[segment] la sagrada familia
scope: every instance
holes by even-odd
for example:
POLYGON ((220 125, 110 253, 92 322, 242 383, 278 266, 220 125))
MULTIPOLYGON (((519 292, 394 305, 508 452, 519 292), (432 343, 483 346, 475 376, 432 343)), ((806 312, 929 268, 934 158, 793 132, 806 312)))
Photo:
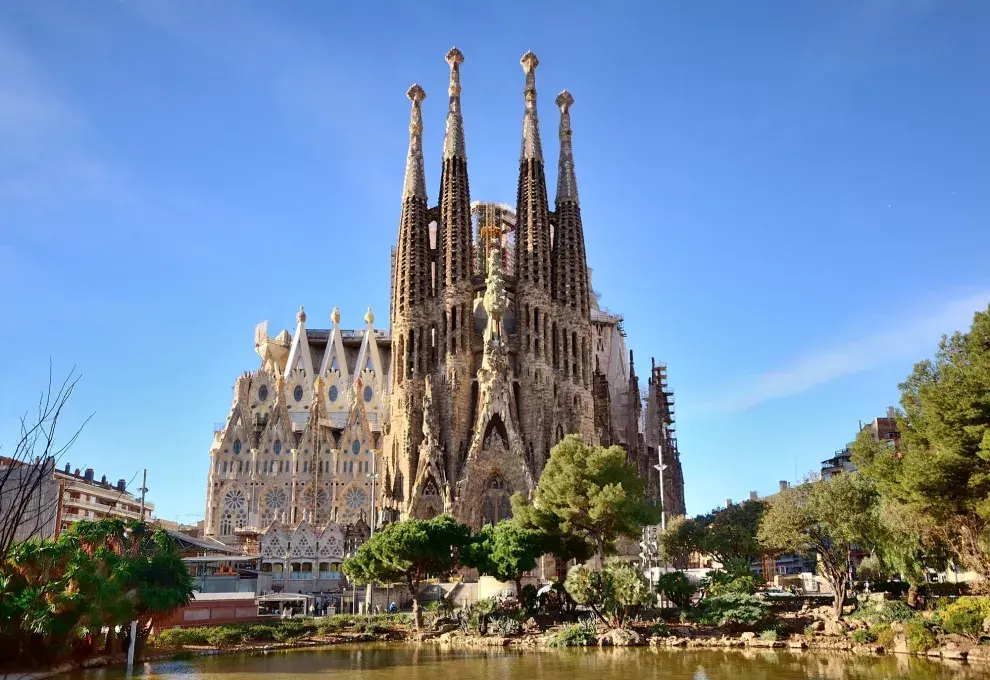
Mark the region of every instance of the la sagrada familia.
POLYGON ((664 365, 652 362, 644 389, 626 345, 621 316, 601 307, 591 285, 572 146, 571 95, 565 90, 555 99, 559 110, 559 150, 556 199, 549 203, 537 103, 536 56, 530 52, 520 60, 525 74, 523 125, 516 206, 471 201, 460 83, 461 53, 455 48, 446 55, 451 74, 438 202, 428 201, 422 142, 424 90, 415 84, 409 89, 411 120, 397 244, 393 250, 389 330, 376 330, 370 308, 361 330, 343 330, 335 308, 329 329, 311 329, 301 307, 294 332, 268 336, 266 323, 256 328, 255 343, 262 365, 237 379, 229 417, 216 431, 210 451, 205 533, 229 544, 251 535, 286 541, 280 532, 303 530, 331 535, 331 544, 363 540, 369 526, 407 517, 428 518, 446 512, 475 528, 509 517, 512 492, 532 493, 554 444, 572 432, 595 444, 622 446, 639 469, 651 498, 659 498, 662 473, 665 509, 669 516, 684 514, 683 482, 673 423, 673 403, 664 365))

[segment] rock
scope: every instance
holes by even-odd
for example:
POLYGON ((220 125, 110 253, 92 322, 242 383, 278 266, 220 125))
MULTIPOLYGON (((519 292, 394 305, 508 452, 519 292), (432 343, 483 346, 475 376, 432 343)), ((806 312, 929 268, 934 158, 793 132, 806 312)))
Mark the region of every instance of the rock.
POLYGON ((906 637, 902 632, 895 635, 893 652, 899 654, 909 654, 906 637))
POLYGON ((810 624, 811 629, 816 632, 820 632, 824 630, 825 625, 823 621, 817 620, 810 624))
POLYGON ((848 626, 843 622, 838 620, 831 619, 824 622, 824 632, 826 635, 841 636, 845 635, 848 630, 848 626))
POLYGON ((745 632, 741 634, 740 639, 744 641, 749 641, 753 640, 757 637, 755 632, 745 632))
POLYGON ((523 627, 524 632, 536 632, 541 630, 539 625, 535 618, 531 617, 524 622, 523 627))
POLYGON ((904 625, 902 622, 898 622, 894 621, 890 625, 891 630, 896 633, 904 633, 904 625))
POLYGON ((793 639, 787 642, 788 648, 797 649, 806 649, 808 645, 804 640, 798 639, 793 639))
POLYGON ((842 607, 842 611, 843 615, 848 615, 853 613, 856 609, 856 605, 854 604, 852 605, 846 605, 842 607))
POLYGON ((641 635, 635 631, 621 628, 609 631, 598 637, 598 646, 638 646, 643 644, 643 639, 641 635))
POLYGON ((962 647, 954 642, 948 641, 939 649, 940 655, 943 659, 956 660, 961 661, 966 659, 968 655, 968 647, 962 647))
POLYGON ((980 645, 970 649, 967 656, 967 661, 970 663, 990 663, 990 646, 980 645))
POLYGON ((680 637, 685 637, 690 638, 692 635, 692 631, 690 627, 684 626, 681 626, 672 628, 672 632, 676 635, 680 637))

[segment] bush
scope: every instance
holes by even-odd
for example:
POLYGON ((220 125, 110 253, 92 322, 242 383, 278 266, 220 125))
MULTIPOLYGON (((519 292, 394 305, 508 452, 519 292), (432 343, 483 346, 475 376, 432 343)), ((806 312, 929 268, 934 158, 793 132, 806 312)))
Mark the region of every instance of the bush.
POLYGON ((689 607, 696 589, 694 585, 690 583, 685 574, 679 571, 662 574, 659 578, 657 584, 657 590, 662 593, 676 606, 683 609, 689 607))
POLYGON ((243 631, 243 640, 255 642, 263 642, 275 640, 275 626, 264 624, 253 624, 247 626, 243 631))
POLYGON ((990 599, 973 597, 963 597, 952 603, 936 613, 933 619, 935 624, 945 633, 962 635, 976 641, 983 635, 983 623, 990 615, 990 599))
POLYGON ((154 645, 161 647, 180 647, 190 645, 203 645, 207 644, 206 634, 209 629, 205 628, 169 628, 161 631, 154 639, 154 645))
POLYGON ((699 622, 703 624, 732 629, 754 627, 767 618, 768 606, 763 600, 755 595, 745 593, 731 592, 721 595, 705 597, 698 605, 696 615, 699 622))
POLYGON ((893 650, 895 643, 895 638, 896 634, 890 625, 885 624, 872 629, 876 635, 876 642, 886 650, 893 650))
POLYGON ((872 625, 890 624, 896 622, 903 623, 917 616, 917 612, 901 601, 891 600, 871 601, 852 614, 851 618, 861 619, 872 625))
POLYGON ((911 587, 906 581, 879 581, 870 583, 870 591, 876 593, 889 593, 896 597, 904 596, 911 587))
POLYGON ((760 632, 759 637, 761 640, 770 641, 777 641, 779 636, 778 631, 771 628, 760 632))
POLYGON ((970 586, 967 582, 959 583, 954 583, 946 582, 925 584, 921 589, 924 594, 931 597, 947 597, 964 596, 970 593, 970 586))
POLYGON ((521 632, 521 626, 518 620, 510 616, 505 616, 493 619, 492 623, 494 627, 495 631, 498 636, 505 637, 517 635, 521 632))
POLYGON ((206 642, 211 645, 219 649, 222 649, 243 642, 243 636, 242 631, 237 627, 233 626, 218 626, 206 629, 206 642))
POLYGON ((905 623, 905 634, 907 643, 908 651, 915 653, 919 653, 924 652, 937 646, 938 641, 931 623, 925 620, 918 618, 905 623))
POLYGON ((807 625, 804 629, 803 633, 806 638, 810 640, 815 637, 816 632, 813 626, 807 625))
POLYGON ((854 642, 858 644, 867 644, 876 642, 878 636, 874 631, 867 629, 857 629, 852 632, 851 636, 854 642))
POLYGON ((586 627, 580 624, 574 624, 566 627, 555 635, 550 642, 548 646, 557 648, 570 647, 587 646, 594 636, 586 627))
POLYGON ((652 636, 659 637, 665 637, 669 636, 669 629, 665 621, 661 620, 657 620, 651 627, 651 632, 652 636))
POLYGON ((749 571, 741 572, 716 571, 711 573, 702 583, 703 589, 711 596, 719 596, 731 593, 754 594, 759 590, 760 582, 758 578, 749 571))

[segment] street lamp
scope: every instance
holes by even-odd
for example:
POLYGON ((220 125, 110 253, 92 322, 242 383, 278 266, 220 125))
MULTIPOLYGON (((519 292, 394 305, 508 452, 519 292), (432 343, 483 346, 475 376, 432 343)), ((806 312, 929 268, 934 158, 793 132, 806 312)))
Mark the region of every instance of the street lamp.
MULTIPOLYGON (((666 527, 665 514, 666 516, 664 493, 664 471, 667 467, 662 460, 662 453, 663 449, 662 445, 658 449, 658 455, 659 463, 653 467, 659 471, 661 516, 661 533, 665 532, 666 527)), ((666 571, 666 559, 664 558, 663 562, 664 572, 666 571)), ((660 607, 663 608, 663 599, 661 595, 660 607)), ((657 540, 657 548, 659 552, 659 540, 657 540)), ((652 582, 652 565, 651 567, 651 584, 652 582)))
MULTIPOLYGON (((376 471, 376 463, 377 457, 372 450, 371 473, 367 475, 371 482, 371 502, 370 525, 370 532, 369 539, 374 535, 376 520, 375 502, 376 494, 376 481, 380 475, 376 471)), ((373 596, 373 584, 370 580, 367 586, 366 608, 368 617, 372 616, 373 596)))

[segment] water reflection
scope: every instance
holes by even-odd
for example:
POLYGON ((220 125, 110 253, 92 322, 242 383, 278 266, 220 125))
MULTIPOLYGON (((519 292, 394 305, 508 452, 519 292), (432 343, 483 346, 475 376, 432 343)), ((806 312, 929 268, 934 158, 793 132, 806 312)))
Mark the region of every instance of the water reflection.
MULTIPOLYGON (((667 680, 686 678, 697 680, 826 680, 888 680, 895 677, 913 680, 942 680, 987 677, 987 669, 963 664, 952 665, 902 656, 871 657, 761 651, 633 649, 622 648, 524 651, 497 650, 491 651, 451 650, 428 645, 372 645, 368 646, 344 646, 280 652, 210 657, 191 661, 148 664, 135 670, 133 678, 143 680, 262 680, 286 680, 312 674, 331 675, 337 680, 508 680, 518 678, 526 680, 667 680)), ((123 669, 100 669, 64 676, 62 680, 122 680, 127 677, 123 669)))

